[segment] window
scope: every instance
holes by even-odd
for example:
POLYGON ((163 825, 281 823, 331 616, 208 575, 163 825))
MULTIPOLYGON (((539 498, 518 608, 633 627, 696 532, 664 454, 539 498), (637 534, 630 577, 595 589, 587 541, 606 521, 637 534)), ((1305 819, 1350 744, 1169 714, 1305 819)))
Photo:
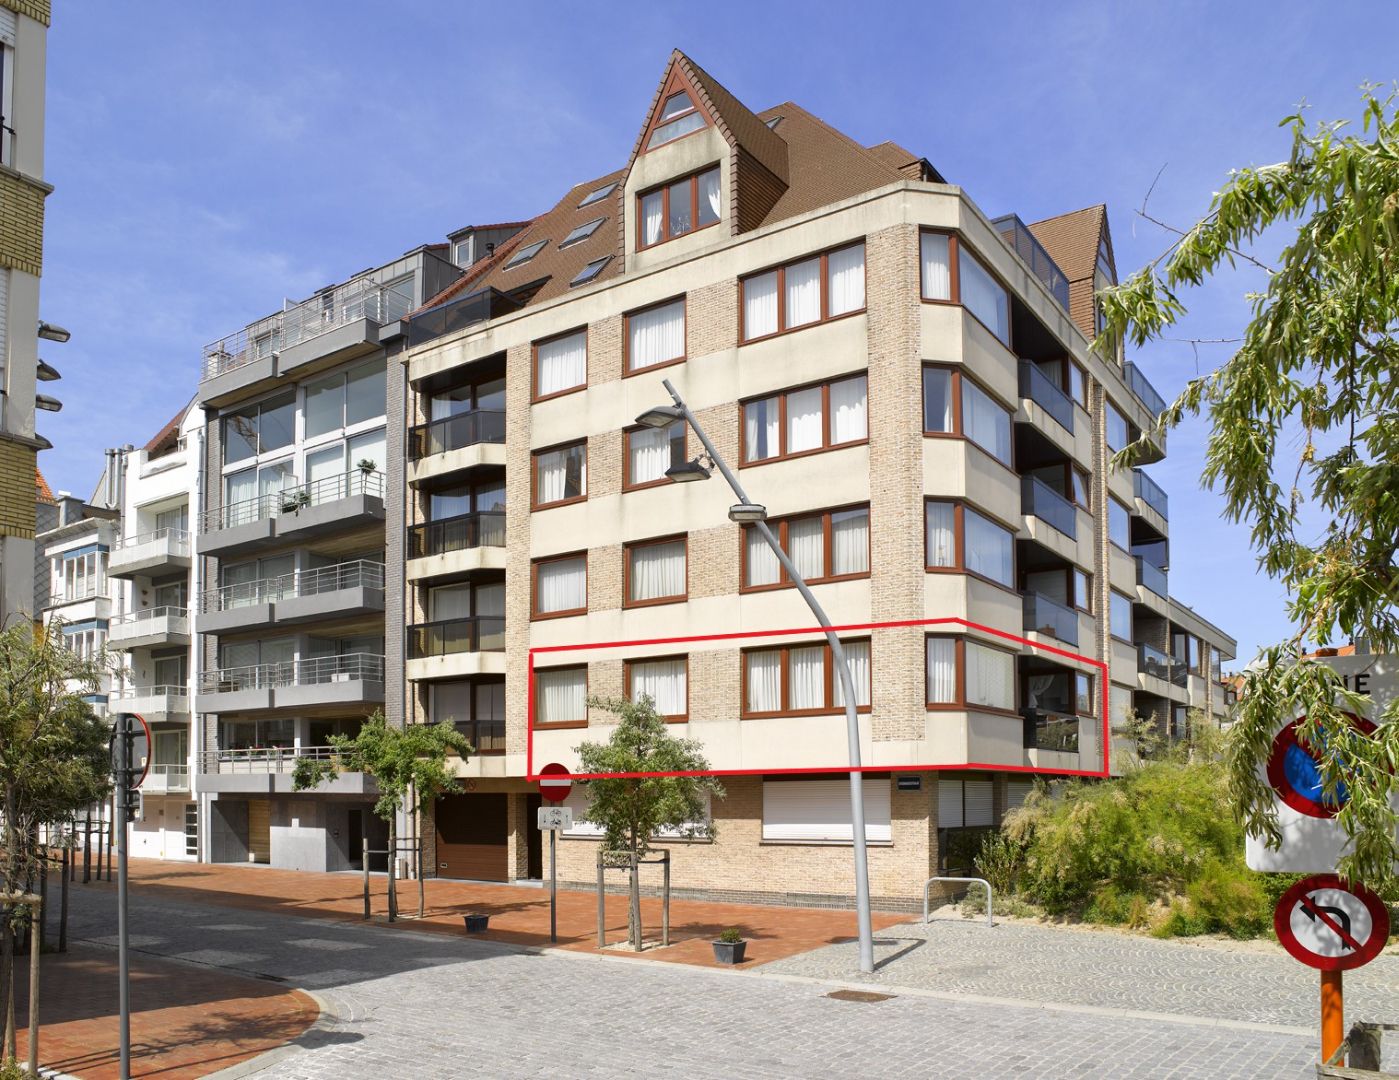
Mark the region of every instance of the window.
POLYGON ((717 223, 722 215, 720 169, 715 166, 641 195, 638 200, 638 248, 644 249, 717 223))
POLYGON ((605 198, 615 190, 617 186, 617 182, 613 181, 595 189, 588 194, 578 205, 579 209, 589 206, 605 198))
POLYGON ((929 500, 925 504, 925 529, 926 567, 929 571, 960 570, 972 573, 1009 588, 1014 588, 1014 533, 964 504, 947 501, 929 500))
POLYGON ((106 645, 108 624, 106 620, 88 620, 81 622, 68 624, 63 627, 63 643, 67 649, 81 659, 87 661, 101 660, 106 645))
POLYGON ((686 355, 686 300, 682 297, 626 316, 627 370, 633 372, 652 367, 683 361, 686 355))
POLYGON ((456 242, 453 249, 454 253, 453 260, 458 267, 465 269, 472 265, 474 261, 474 245, 473 238, 469 237, 456 242))
POLYGON ((559 243, 558 248, 563 249, 590 237, 605 220, 603 216, 573 228, 559 243))
POLYGON ((105 548, 93 545, 66 552, 52 560, 53 579, 52 592, 61 601, 79 600, 104 594, 106 590, 106 578, 108 553, 105 548))
POLYGON ((706 126, 704 115, 698 111, 687 92, 679 91, 668 96, 663 103, 645 148, 651 150, 671 142, 706 126))
POLYGON ((1015 657, 1012 653, 962 637, 931 635, 926 638, 926 704, 931 709, 946 707, 982 708, 1015 711, 1015 657))
POLYGON ((503 680, 449 680, 431 683, 429 689, 429 711, 432 723, 449 722, 469 740, 477 754, 496 754, 505 752, 505 684, 503 680))
POLYGON ((1089 474, 1071 464, 1069 470, 1071 501, 1086 510, 1091 510, 1089 498, 1089 474))
POLYGON ((1010 345, 1009 293, 955 235, 924 231, 919 239, 922 271, 922 296, 926 300, 960 303, 1005 344, 1010 345))
POLYGON ((289 446, 293 443, 295 435, 295 390, 290 390, 245 408, 223 418, 223 463, 227 465, 289 446))
MULTIPOLYGON (((831 712, 845 707, 839 679, 834 672, 829 644, 803 644, 745 651, 742 655, 743 717, 831 712)), ((869 710, 871 681, 870 642, 865 640, 842 642, 855 688, 857 707, 862 711, 869 710)))
POLYGON ((587 330, 582 329, 534 344, 534 401, 542 400, 585 386, 587 378, 587 330))
POLYGON ((587 497, 587 449, 585 440, 576 443, 535 452, 533 456, 534 466, 534 483, 532 493, 532 508, 537 509, 579 501, 587 497))
MULTIPOLYGON (((805 581, 811 584, 869 575, 869 507, 855 507, 772 521, 769 526, 805 581)), ((743 589, 783 588, 792 584, 769 545, 755 526, 745 526, 743 533, 743 589)))
POLYGON ((386 372, 383 363, 375 361, 306 385, 304 405, 305 437, 309 439, 333 431, 386 416, 386 372))
POLYGON ((533 602, 532 609, 534 617, 551 617, 584 613, 587 608, 587 569, 585 552, 534 561, 532 565, 533 577, 533 602))
MULTIPOLYGON (((936 781, 938 806, 937 821, 939 829, 981 829, 994 826, 994 783, 989 779, 951 779, 941 775, 936 781)), ((946 859, 939 859, 943 872, 947 871, 946 859)), ((1013 796, 1008 783, 1007 800, 1008 806, 1013 796)))
POLYGON ((624 432, 624 464, 623 489, 628 490, 669 482, 665 474, 668 469, 684 463, 687 457, 687 429, 684 420, 677 420, 664 428, 633 428, 624 432))
POLYGON ((1111 637, 1130 643, 1133 639, 1133 616, 1132 599, 1113 590, 1110 594, 1110 603, 1109 622, 1111 637))
POLYGON ((683 656, 665 658, 629 661, 625 665, 628 698, 635 703, 645 696, 649 696, 657 713, 669 721, 684 721, 688 715, 687 659, 683 656))
MULTIPOLYGON (((836 779, 768 780, 763 781, 763 810, 762 841, 775 843, 844 844, 853 843, 849 782, 847 778, 836 779)), ((867 776, 862 791, 866 843, 887 844, 892 842, 890 785, 886 777, 867 776)))
POLYGON ((1109 706, 1111 721, 1114 726, 1114 733, 1121 733, 1122 727, 1126 725, 1130 717, 1135 712, 1134 705, 1134 695, 1131 689, 1115 685, 1109 685, 1109 706))
POLYGON ((1081 716, 1096 716, 1096 697, 1093 691, 1093 678, 1089 675, 1082 673, 1075 673, 1073 677, 1074 685, 1074 705, 1076 713, 1081 716))
POLYGON ((586 665, 562 668, 535 670, 535 690, 536 727, 580 727, 587 725, 587 672, 586 665))
POLYGON ((1072 582, 1072 606, 1091 614, 1092 606, 1091 576, 1075 567, 1070 570, 1072 582))
POLYGON ((741 283, 741 341, 752 341, 822 321, 863 311, 865 307, 865 247, 862 241, 744 278, 741 283))
POLYGON ((1012 465, 1012 410, 1008 409, 984 390, 960 369, 925 365, 923 371, 923 419, 925 435, 950 435, 966 437, 1006 466, 1012 465))
POLYGON ((1067 361, 1069 376, 1069 396, 1078 404, 1086 409, 1088 405, 1087 390, 1087 382, 1085 373, 1081 366, 1072 361, 1067 361))
POLYGON ((586 284, 596 278, 612 259, 611 254, 587 263, 570 281, 570 287, 586 284))
POLYGON ((517 250, 504 266, 502 270, 509 270, 531 261, 547 245, 547 240, 543 240, 528 245, 517 250))
POLYGON ((1121 451, 1131 440, 1127 422, 1119 410, 1110 402, 1105 402, 1105 439, 1108 449, 1115 453, 1121 451))
POLYGON ((862 375, 807 387, 742 403, 741 462, 745 465, 864 442, 868 436, 867 376, 862 375))
POLYGON ((1130 549, 1130 516, 1127 507, 1112 496, 1108 498, 1108 508, 1109 538, 1112 543, 1125 551, 1130 549))
POLYGON ((683 600, 687 594, 687 542, 684 536, 631 544, 626 546, 624 557, 626 607, 683 600))

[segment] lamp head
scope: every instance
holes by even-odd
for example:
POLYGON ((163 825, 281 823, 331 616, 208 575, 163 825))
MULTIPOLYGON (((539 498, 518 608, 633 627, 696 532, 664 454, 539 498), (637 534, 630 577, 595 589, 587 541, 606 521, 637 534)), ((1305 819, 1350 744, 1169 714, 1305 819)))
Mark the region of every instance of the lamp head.
POLYGON ((40 321, 38 327, 37 336, 42 339, 63 343, 69 341, 71 337, 71 332, 60 326, 40 321))
POLYGON ((728 512, 729 519, 735 523, 744 524, 754 523, 766 520, 767 513, 764 505, 751 503, 739 503, 732 506, 728 512))
POLYGON ((677 407, 664 405, 652 408, 636 417, 636 423, 642 426, 650 428, 664 428, 683 418, 682 412, 677 407))
POLYGON ((709 479, 711 473, 709 468, 697 458, 665 470, 665 474, 667 478, 679 483, 690 482, 709 479))

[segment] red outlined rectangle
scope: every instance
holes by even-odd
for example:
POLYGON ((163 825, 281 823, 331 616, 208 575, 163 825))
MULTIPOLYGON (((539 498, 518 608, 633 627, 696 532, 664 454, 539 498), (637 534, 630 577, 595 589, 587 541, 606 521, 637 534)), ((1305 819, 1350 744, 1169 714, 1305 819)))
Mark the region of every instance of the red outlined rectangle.
POLYGON ((528 652, 527 679, 527 733, 526 780, 539 780, 534 764, 535 704, 534 671, 536 654, 544 655, 703 642, 794 636, 833 631, 839 633, 878 629, 957 625, 1007 640, 1037 651, 1059 656, 1097 668, 1100 693, 1102 768, 1091 770, 975 762, 926 764, 864 765, 853 771, 848 764, 818 767, 718 769, 692 771, 574 774, 575 780, 636 778, 674 776, 794 775, 851 772, 985 771, 1104 778, 1110 774, 1110 734, 1108 666, 1102 661, 957 617, 890 621, 822 627, 818 626, 714 634, 533 647, 528 652))

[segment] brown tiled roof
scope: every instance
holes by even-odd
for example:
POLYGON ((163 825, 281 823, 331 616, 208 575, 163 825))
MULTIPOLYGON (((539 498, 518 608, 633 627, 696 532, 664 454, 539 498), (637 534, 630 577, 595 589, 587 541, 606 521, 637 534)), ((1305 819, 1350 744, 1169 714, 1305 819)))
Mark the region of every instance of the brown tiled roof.
POLYGON ((191 405, 186 405, 177 412, 157 433, 144 447, 147 453, 153 454, 167 448, 167 445, 178 440, 178 434, 180 425, 191 405))
POLYGON ((672 60, 679 63, 703 97, 707 97, 712 112, 716 115, 722 129, 727 128, 736 144, 749 152, 755 160, 781 181, 789 182, 789 152, 787 142, 729 92, 726 88, 684 54, 677 50, 672 55, 672 60))
POLYGON ((516 248, 524 231, 518 233, 499 244, 491 255, 479 260, 466 270, 464 274, 433 296, 427 299, 417 311, 422 311, 446 302, 455 297, 475 290, 478 283, 489 271, 502 264, 516 248))
POLYGON ((1106 206, 1098 205, 1032 223, 1028 227, 1069 281, 1070 315, 1085 335, 1092 339, 1095 335, 1094 303, 1094 274, 1099 244, 1107 227, 1106 206))
POLYGON ((48 483, 40 470, 36 467, 36 501, 49 504, 56 504, 56 500, 48 483))

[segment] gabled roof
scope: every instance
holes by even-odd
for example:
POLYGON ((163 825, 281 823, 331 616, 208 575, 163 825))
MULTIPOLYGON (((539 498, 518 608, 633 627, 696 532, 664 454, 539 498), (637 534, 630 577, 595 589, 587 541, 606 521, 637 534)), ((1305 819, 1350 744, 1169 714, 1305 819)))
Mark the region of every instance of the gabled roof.
POLYGON ((156 434, 144 447, 145 451, 151 455, 156 455, 172 447, 178 440, 180 427, 189 410, 195 404, 191 402, 177 412, 156 434))
POLYGON ((768 127, 765 122, 746 107, 721 84, 677 49, 672 55, 672 61, 681 65, 715 117, 721 131, 727 131, 736 145, 744 149, 760 164, 785 184, 789 179, 788 145, 785 140, 768 127))
POLYGON ((56 504, 56 499, 46 479, 36 465, 36 501, 48 504, 56 504))
MULTIPOLYGON (((1097 335, 1094 305, 1094 274, 1099 244, 1107 234, 1107 210, 1103 203, 1073 212, 1031 223, 1028 227, 1069 281, 1070 316, 1090 340, 1097 335)), ((1113 258, 1109 241, 1109 259, 1113 258)))

